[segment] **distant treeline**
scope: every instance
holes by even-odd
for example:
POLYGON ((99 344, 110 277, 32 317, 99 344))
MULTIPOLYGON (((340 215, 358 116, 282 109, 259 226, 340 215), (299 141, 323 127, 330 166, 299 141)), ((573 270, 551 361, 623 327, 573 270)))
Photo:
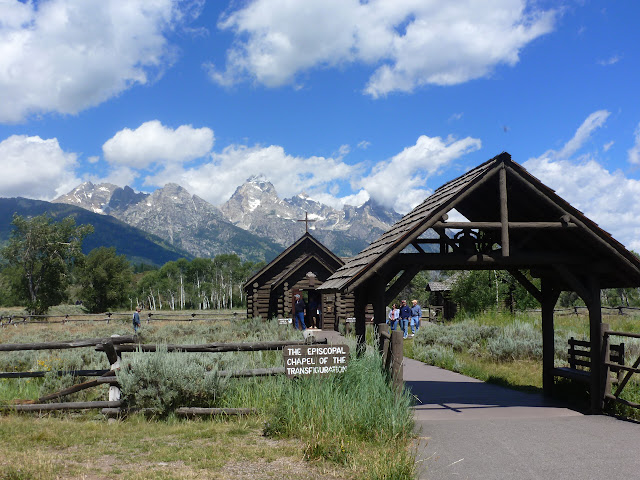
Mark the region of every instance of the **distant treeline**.
POLYGON ((0 306, 25 306, 31 314, 45 314, 51 306, 72 303, 83 304, 89 312, 104 312, 122 307, 131 308, 141 304, 150 309, 211 309, 241 307, 245 301, 242 287, 246 279, 263 266, 263 262, 242 261, 236 254, 225 254, 210 258, 182 259, 170 261, 159 268, 141 263, 132 266, 124 255, 118 255, 115 248, 97 247, 85 255, 82 251, 83 238, 94 231, 91 225, 76 226, 74 219, 69 217, 57 222, 46 214, 29 218, 14 214, 12 235, 0 251, 0 306))

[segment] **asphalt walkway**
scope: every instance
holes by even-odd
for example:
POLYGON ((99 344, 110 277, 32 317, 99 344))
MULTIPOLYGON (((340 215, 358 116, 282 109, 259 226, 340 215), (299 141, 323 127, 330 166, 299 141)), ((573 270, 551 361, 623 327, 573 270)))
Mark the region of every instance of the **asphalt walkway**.
POLYGON ((474 479, 561 480, 565 479, 600 480, 607 478, 640 479, 640 424, 620 420, 605 416, 588 416, 545 400, 542 396, 507 389, 405 358, 404 363, 404 379, 417 400, 414 416, 421 441, 418 450, 419 478, 431 480, 456 479, 474 479))

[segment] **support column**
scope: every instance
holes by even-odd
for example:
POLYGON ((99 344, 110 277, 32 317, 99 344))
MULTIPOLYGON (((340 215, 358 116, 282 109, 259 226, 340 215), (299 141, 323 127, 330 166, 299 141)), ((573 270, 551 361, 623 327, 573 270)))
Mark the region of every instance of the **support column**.
POLYGON ((354 292, 354 315, 356 320, 355 324, 356 346, 357 355, 360 356, 364 354, 366 347, 365 339, 366 331, 365 315, 366 303, 366 291, 363 287, 359 287, 354 292))
POLYGON ((374 320, 374 335, 378 340, 380 353, 382 353, 382 340, 379 336, 378 325, 385 325, 387 316, 386 311, 385 295, 386 287, 386 282, 380 277, 376 275, 371 287, 368 291, 369 301, 373 306, 374 320))
POLYGON ((510 254, 509 235, 508 224, 508 210, 507 191, 506 168, 503 163, 499 173, 500 201, 501 233, 501 248, 503 257, 508 257, 510 254))
POLYGON ((549 397, 553 395, 554 376, 553 373, 555 352, 554 345, 554 308, 558 299, 560 292, 548 278, 542 278, 541 281, 541 312, 543 347, 543 370, 542 375, 543 391, 544 395, 549 397))
POLYGON ((587 304, 589 312, 590 332, 590 368, 591 372, 590 385, 590 394, 591 414, 597 414, 601 413, 603 400, 602 375, 602 367, 601 363, 602 351, 602 314, 601 309, 600 286, 596 275, 590 275, 588 279, 588 288, 590 295, 590 300, 587 304))

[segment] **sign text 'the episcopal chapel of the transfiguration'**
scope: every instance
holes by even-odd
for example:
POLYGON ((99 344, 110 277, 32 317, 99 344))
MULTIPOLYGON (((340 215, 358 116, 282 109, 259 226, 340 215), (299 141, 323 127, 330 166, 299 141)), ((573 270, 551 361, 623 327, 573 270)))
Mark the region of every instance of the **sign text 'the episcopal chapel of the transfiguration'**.
POLYGON ((287 376, 291 378, 294 377, 316 375, 325 375, 344 372, 346 369, 349 357, 349 347, 346 345, 295 345, 284 347, 283 352, 284 362, 287 376))

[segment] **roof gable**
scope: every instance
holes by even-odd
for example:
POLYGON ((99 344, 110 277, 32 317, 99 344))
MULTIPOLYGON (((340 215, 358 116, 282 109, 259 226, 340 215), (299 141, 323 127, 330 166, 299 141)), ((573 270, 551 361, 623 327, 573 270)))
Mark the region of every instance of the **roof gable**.
POLYGON ((293 272, 298 264, 303 263, 310 258, 314 258, 331 270, 336 270, 345 263, 308 232, 307 232, 273 260, 245 282, 245 288, 254 283, 263 284, 267 281, 282 277, 284 272, 293 272))
MULTIPOLYGON (((446 222, 446 214, 455 208, 471 222, 465 225, 481 226, 482 234, 490 247, 496 244, 501 248, 486 252, 467 252, 471 255, 486 253, 507 257, 511 248, 514 268, 531 268, 557 257, 560 262, 570 258, 588 268, 595 269, 593 262, 597 262, 598 274, 603 285, 640 285, 640 260, 583 214, 511 159, 508 153, 504 152, 442 186, 394 225, 387 232, 334 273, 319 289, 326 290, 351 290, 382 271, 400 258, 409 266, 407 251, 420 252, 421 236, 432 227, 438 232, 446 249, 427 260, 434 262, 434 268, 466 268, 467 264, 454 265, 450 253, 463 252, 462 244, 444 236, 445 229, 463 231, 465 223, 446 222), (500 237, 500 231, 508 231, 507 237, 500 237), (533 259, 527 264, 525 253, 533 259), (508 229, 500 229, 503 220, 508 229), (503 213, 507 209, 509 214, 503 218, 503 213)), ((469 227, 470 237, 478 232, 479 228, 469 227)), ((420 260, 425 262, 426 254, 422 250, 420 260)), ((504 259, 500 265, 509 265, 504 259)))

